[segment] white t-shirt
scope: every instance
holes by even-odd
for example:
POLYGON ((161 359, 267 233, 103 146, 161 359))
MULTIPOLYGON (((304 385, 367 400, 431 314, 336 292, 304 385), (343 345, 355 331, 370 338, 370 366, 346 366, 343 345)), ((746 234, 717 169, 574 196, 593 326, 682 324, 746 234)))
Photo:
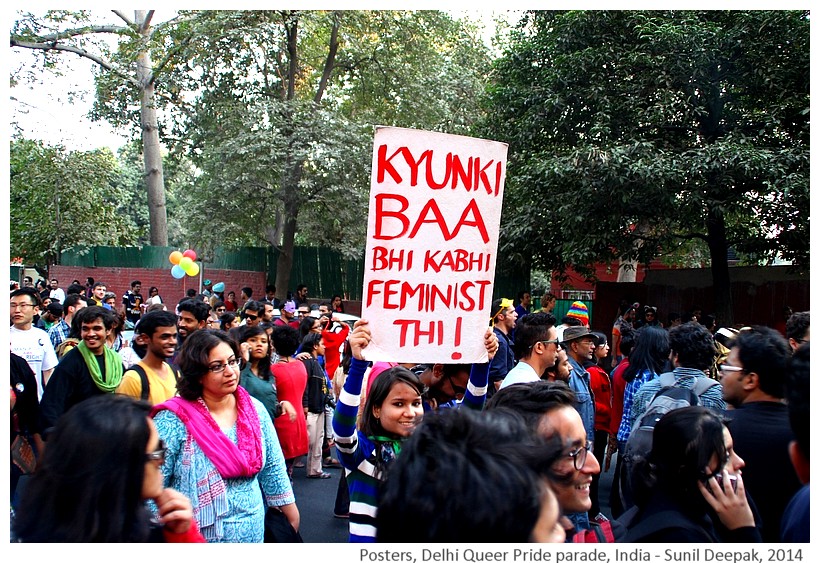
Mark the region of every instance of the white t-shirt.
POLYGON ((519 361, 507 374, 500 386, 500 390, 510 385, 518 383, 526 383, 538 381, 540 379, 538 375, 532 367, 524 362, 519 361))
POLYGON ((50 290, 50 298, 59 302, 62 304, 66 298, 64 291, 60 288, 50 290))
POLYGON ((12 352, 25 359, 34 373, 37 381, 38 389, 38 401, 42 398, 44 388, 42 380, 42 371, 56 367, 58 359, 53 346, 47 333, 40 329, 33 327, 26 331, 22 331, 11 325, 10 330, 10 348, 12 352))

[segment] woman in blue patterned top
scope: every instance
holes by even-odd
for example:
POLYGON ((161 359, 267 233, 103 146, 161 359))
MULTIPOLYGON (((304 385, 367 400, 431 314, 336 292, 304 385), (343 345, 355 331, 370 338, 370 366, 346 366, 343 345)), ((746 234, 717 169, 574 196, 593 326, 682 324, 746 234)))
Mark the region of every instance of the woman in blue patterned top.
POLYGON ((239 385, 239 346, 222 331, 202 329, 194 332, 185 341, 176 359, 182 376, 178 384, 178 396, 154 408, 154 423, 167 448, 166 459, 162 469, 166 486, 172 486, 191 499, 195 518, 203 535, 208 542, 263 542, 265 512, 268 508, 281 510, 295 530, 299 528, 299 514, 278 440, 266 408, 239 385))

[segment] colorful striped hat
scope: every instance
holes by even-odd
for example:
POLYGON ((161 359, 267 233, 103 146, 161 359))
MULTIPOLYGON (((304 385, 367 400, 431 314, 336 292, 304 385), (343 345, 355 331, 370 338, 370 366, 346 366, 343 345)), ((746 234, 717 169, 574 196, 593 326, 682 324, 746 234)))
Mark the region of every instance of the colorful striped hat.
POLYGON ((584 326, 589 326, 589 316, 588 307, 583 303, 579 301, 574 301, 571 305, 566 315, 570 317, 577 318, 582 322, 584 326))

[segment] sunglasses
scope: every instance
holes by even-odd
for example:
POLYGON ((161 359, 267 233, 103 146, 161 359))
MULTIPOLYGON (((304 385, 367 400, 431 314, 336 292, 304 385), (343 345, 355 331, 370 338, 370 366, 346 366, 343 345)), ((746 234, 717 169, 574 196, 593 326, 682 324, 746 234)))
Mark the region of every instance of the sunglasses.
POLYGON ((258 319, 258 316, 254 315, 247 314, 246 313, 245 318, 249 320, 254 320, 258 319))
POLYGON ((536 344, 541 343, 545 345, 550 344, 554 344, 558 346, 560 342, 560 340, 556 338, 557 339, 544 340, 538 341, 533 344, 530 348, 533 348, 536 344))

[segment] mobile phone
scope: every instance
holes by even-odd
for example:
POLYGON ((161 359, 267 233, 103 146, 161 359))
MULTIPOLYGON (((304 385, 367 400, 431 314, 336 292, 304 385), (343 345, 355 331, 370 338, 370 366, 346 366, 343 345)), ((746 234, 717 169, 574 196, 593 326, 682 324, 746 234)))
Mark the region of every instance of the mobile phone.
MULTIPOLYGON (((737 493, 737 476, 729 474, 728 477, 733 490, 737 493)), ((723 477, 722 473, 714 476, 719 486, 723 489, 723 477)))

